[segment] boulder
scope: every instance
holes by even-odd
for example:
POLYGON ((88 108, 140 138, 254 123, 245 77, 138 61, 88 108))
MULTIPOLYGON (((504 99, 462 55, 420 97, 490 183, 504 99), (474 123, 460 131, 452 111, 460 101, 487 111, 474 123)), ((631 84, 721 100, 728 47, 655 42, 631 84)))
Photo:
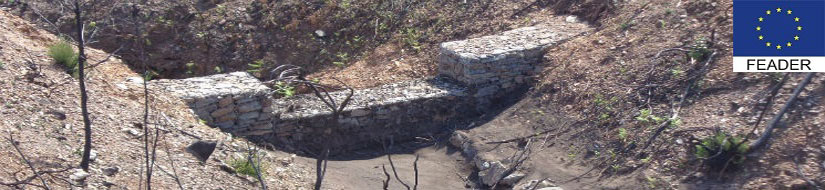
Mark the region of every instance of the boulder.
POLYGON ((211 155, 214 151, 217 145, 217 141, 197 141, 187 146, 186 151, 190 153, 202 162, 205 162, 211 155))

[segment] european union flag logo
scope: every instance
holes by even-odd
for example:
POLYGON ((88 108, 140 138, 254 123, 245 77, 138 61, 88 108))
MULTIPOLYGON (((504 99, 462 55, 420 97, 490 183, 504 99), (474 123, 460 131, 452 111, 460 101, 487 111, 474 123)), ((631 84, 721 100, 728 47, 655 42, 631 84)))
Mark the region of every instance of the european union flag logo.
POLYGON ((825 72, 825 30, 825 0, 734 0, 733 13, 734 71, 739 72, 770 71, 774 72, 781 71, 792 71, 792 66, 796 63, 796 72, 825 72), (767 69, 759 69, 759 58, 763 58, 767 69), (737 69, 737 66, 748 66, 745 70, 737 69), (812 69, 811 66, 817 66, 822 69, 812 69), (749 62, 744 58, 755 58, 749 62), (806 63, 801 59, 807 59, 806 63), (772 62, 774 68, 770 68, 772 62))

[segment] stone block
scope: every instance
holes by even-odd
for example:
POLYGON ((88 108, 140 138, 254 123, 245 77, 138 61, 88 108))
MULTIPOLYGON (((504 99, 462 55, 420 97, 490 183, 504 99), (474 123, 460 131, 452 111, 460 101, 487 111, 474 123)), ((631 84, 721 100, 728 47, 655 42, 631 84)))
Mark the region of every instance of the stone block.
POLYGON ((234 103, 234 101, 232 97, 231 96, 227 96, 223 98, 221 98, 218 102, 218 106, 221 107, 225 107, 234 103))
POLYGON ((213 117, 218 118, 222 116, 226 115, 230 113, 234 110, 234 106, 232 105, 228 105, 230 106, 223 107, 212 112, 211 115, 213 117))
POLYGON ((240 120, 251 120, 259 117, 260 113, 261 112, 249 112, 242 114, 237 118, 240 120))
POLYGON ((243 113, 254 111, 261 110, 262 106, 260 102, 258 101, 251 101, 253 102, 246 103, 238 106, 238 112, 243 113))
POLYGON ((220 122, 233 121, 236 119, 237 119, 237 115, 234 113, 230 113, 232 114, 229 114, 216 118, 216 122, 220 122))

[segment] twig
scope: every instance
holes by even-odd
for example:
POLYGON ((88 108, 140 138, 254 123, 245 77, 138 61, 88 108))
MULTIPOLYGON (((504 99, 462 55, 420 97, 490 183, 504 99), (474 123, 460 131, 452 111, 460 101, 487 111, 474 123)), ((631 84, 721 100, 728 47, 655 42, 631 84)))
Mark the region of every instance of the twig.
POLYGON ((690 78, 677 106, 673 111, 672 116, 668 119, 660 124, 657 129, 651 137, 647 140, 645 144, 641 150, 643 151, 647 149, 651 144, 673 121, 679 117, 679 113, 686 99, 686 98, 690 91, 691 86, 703 76, 708 67, 708 66, 718 52, 714 51, 707 59, 695 76, 690 78))
POLYGON ((485 142, 485 144, 500 144, 514 142, 520 141, 531 138, 551 132, 556 130, 556 128, 552 128, 541 132, 532 134, 530 135, 519 137, 514 138, 510 139, 497 141, 485 142))
POLYGON ((385 165, 382 165, 382 169, 384 174, 385 174, 386 178, 383 182, 383 188, 384 190, 388 190, 389 180, 390 182, 391 178, 389 174, 386 169, 385 165))
POLYGON ((396 169, 394 165, 394 162, 392 161, 391 154, 390 155, 388 152, 387 157, 391 166, 391 169, 396 179, 397 180, 404 186, 409 190, 411 189, 409 185, 408 185, 402 180, 400 178, 397 173, 396 169))
POLYGON ((804 174, 801 169, 798 159, 799 155, 802 151, 802 149, 800 149, 794 156, 794 162, 796 169, 798 175, 805 181, 816 189, 822 190, 823 188, 818 185, 804 174))
POLYGON ((416 154, 416 157, 413 163, 414 168, 415 180, 414 180, 415 182, 413 188, 413 190, 417 190, 417 189, 419 182, 419 173, 418 166, 417 161, 418 163, 419 157, 421 155, 416 154))
POLYGON ((40 174, 26 157, 17 145, 15 141, 14 140, 13 134, 9 131, 9 137, 7 137, 7 139, 14 148, 21 158, 27 165, 34 175, 34 177, 39 179, 45 189, 50 189, 50 188, 46 182, 40 175, 40 174))

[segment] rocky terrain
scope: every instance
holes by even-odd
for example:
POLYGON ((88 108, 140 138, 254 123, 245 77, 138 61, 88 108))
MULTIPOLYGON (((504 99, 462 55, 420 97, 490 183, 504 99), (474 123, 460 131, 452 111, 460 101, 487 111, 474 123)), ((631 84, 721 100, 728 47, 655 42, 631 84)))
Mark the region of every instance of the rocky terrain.
MULTIPOLYGON (((712 137, 754 140, 787 101, 806 74, 758 73, 732 73, 732 0, 641 1, 407 1, 228 1, 149 1, 140 7, 155 15, 146 26, 150 68, 163 80, 150 80, 152 128, 160 128, 154 187, 164 189, 260 189, 255 177, 233 173, 235 160, 244 159, 251 148, 261 151, 266 186, 272 189, 312 189, 317 152, 308 148, 331 131, 312 131, 331 122, 349 123, 334 133, 352 137, 353 151, 342 147, 330 159, 323 189, 380 189, 387 180, 388 189, 401 189, 415 181, 420 189, 815 189, 825 186, 825 107, 825 76, 815 75, 780 122, 766 146, 732 155, 738 160, 719 169, 712 157, 701 157, 700 148, 712 137), (296 95, 274 94, 254 79, 229 80, 232 85, 209 83, 243 75, 265 80, 274 78, 265 70, 281 64, 293 64, 306 68, 309 79, 335 85, 337 79, 367 96, 356 97, 355 105, 338 118, 324 118, 323 105, 306 89, 295 89, 296 95), (216 153, 204 163, 184 148, 197 142, 217 142, 216 153), (435 77, 449 77, 462 88, 444 88, 421 81, 435 77), (408 137, 388 147, 377 136, 401 135, 408 137), (417 119, 439 121, 435 130, 421 130, 417 119), (234 99, 226 97, 246 89, 264 90, 234 99), (408 114, 415 110, 429 110, 440 114, 408 114), (458 107, 459 114, 441 114, 458 107)), ((8 166, 0 170, 0 183, 10 188, 36 188, 42 183, 30 171, 29 164, 46 173, 42 178, 56 190, 74 187, 139 189, 143 187, 143 93, 140 66, 128 32, 134 29, 125 18, 132 4, 114 1, 110 7, 91 6, 89 19, 100 23, 102 35, 89 51, 90 62, 106 61, 92 68, 88 80, 95 141, 93 169, 86 173, 73 168, 80 159, 82 129, 77 81, 47 55, 47 48, 59 39, 54 35, 71 34, 71 19, 47 1, 5 1, 0 8, 0 83, 4 135, 0 157, 8 166), (108 57, 123 44, 126 49, 108 57)), ((344 91, 332 93, 336 99, 346 95, 344 91)))

